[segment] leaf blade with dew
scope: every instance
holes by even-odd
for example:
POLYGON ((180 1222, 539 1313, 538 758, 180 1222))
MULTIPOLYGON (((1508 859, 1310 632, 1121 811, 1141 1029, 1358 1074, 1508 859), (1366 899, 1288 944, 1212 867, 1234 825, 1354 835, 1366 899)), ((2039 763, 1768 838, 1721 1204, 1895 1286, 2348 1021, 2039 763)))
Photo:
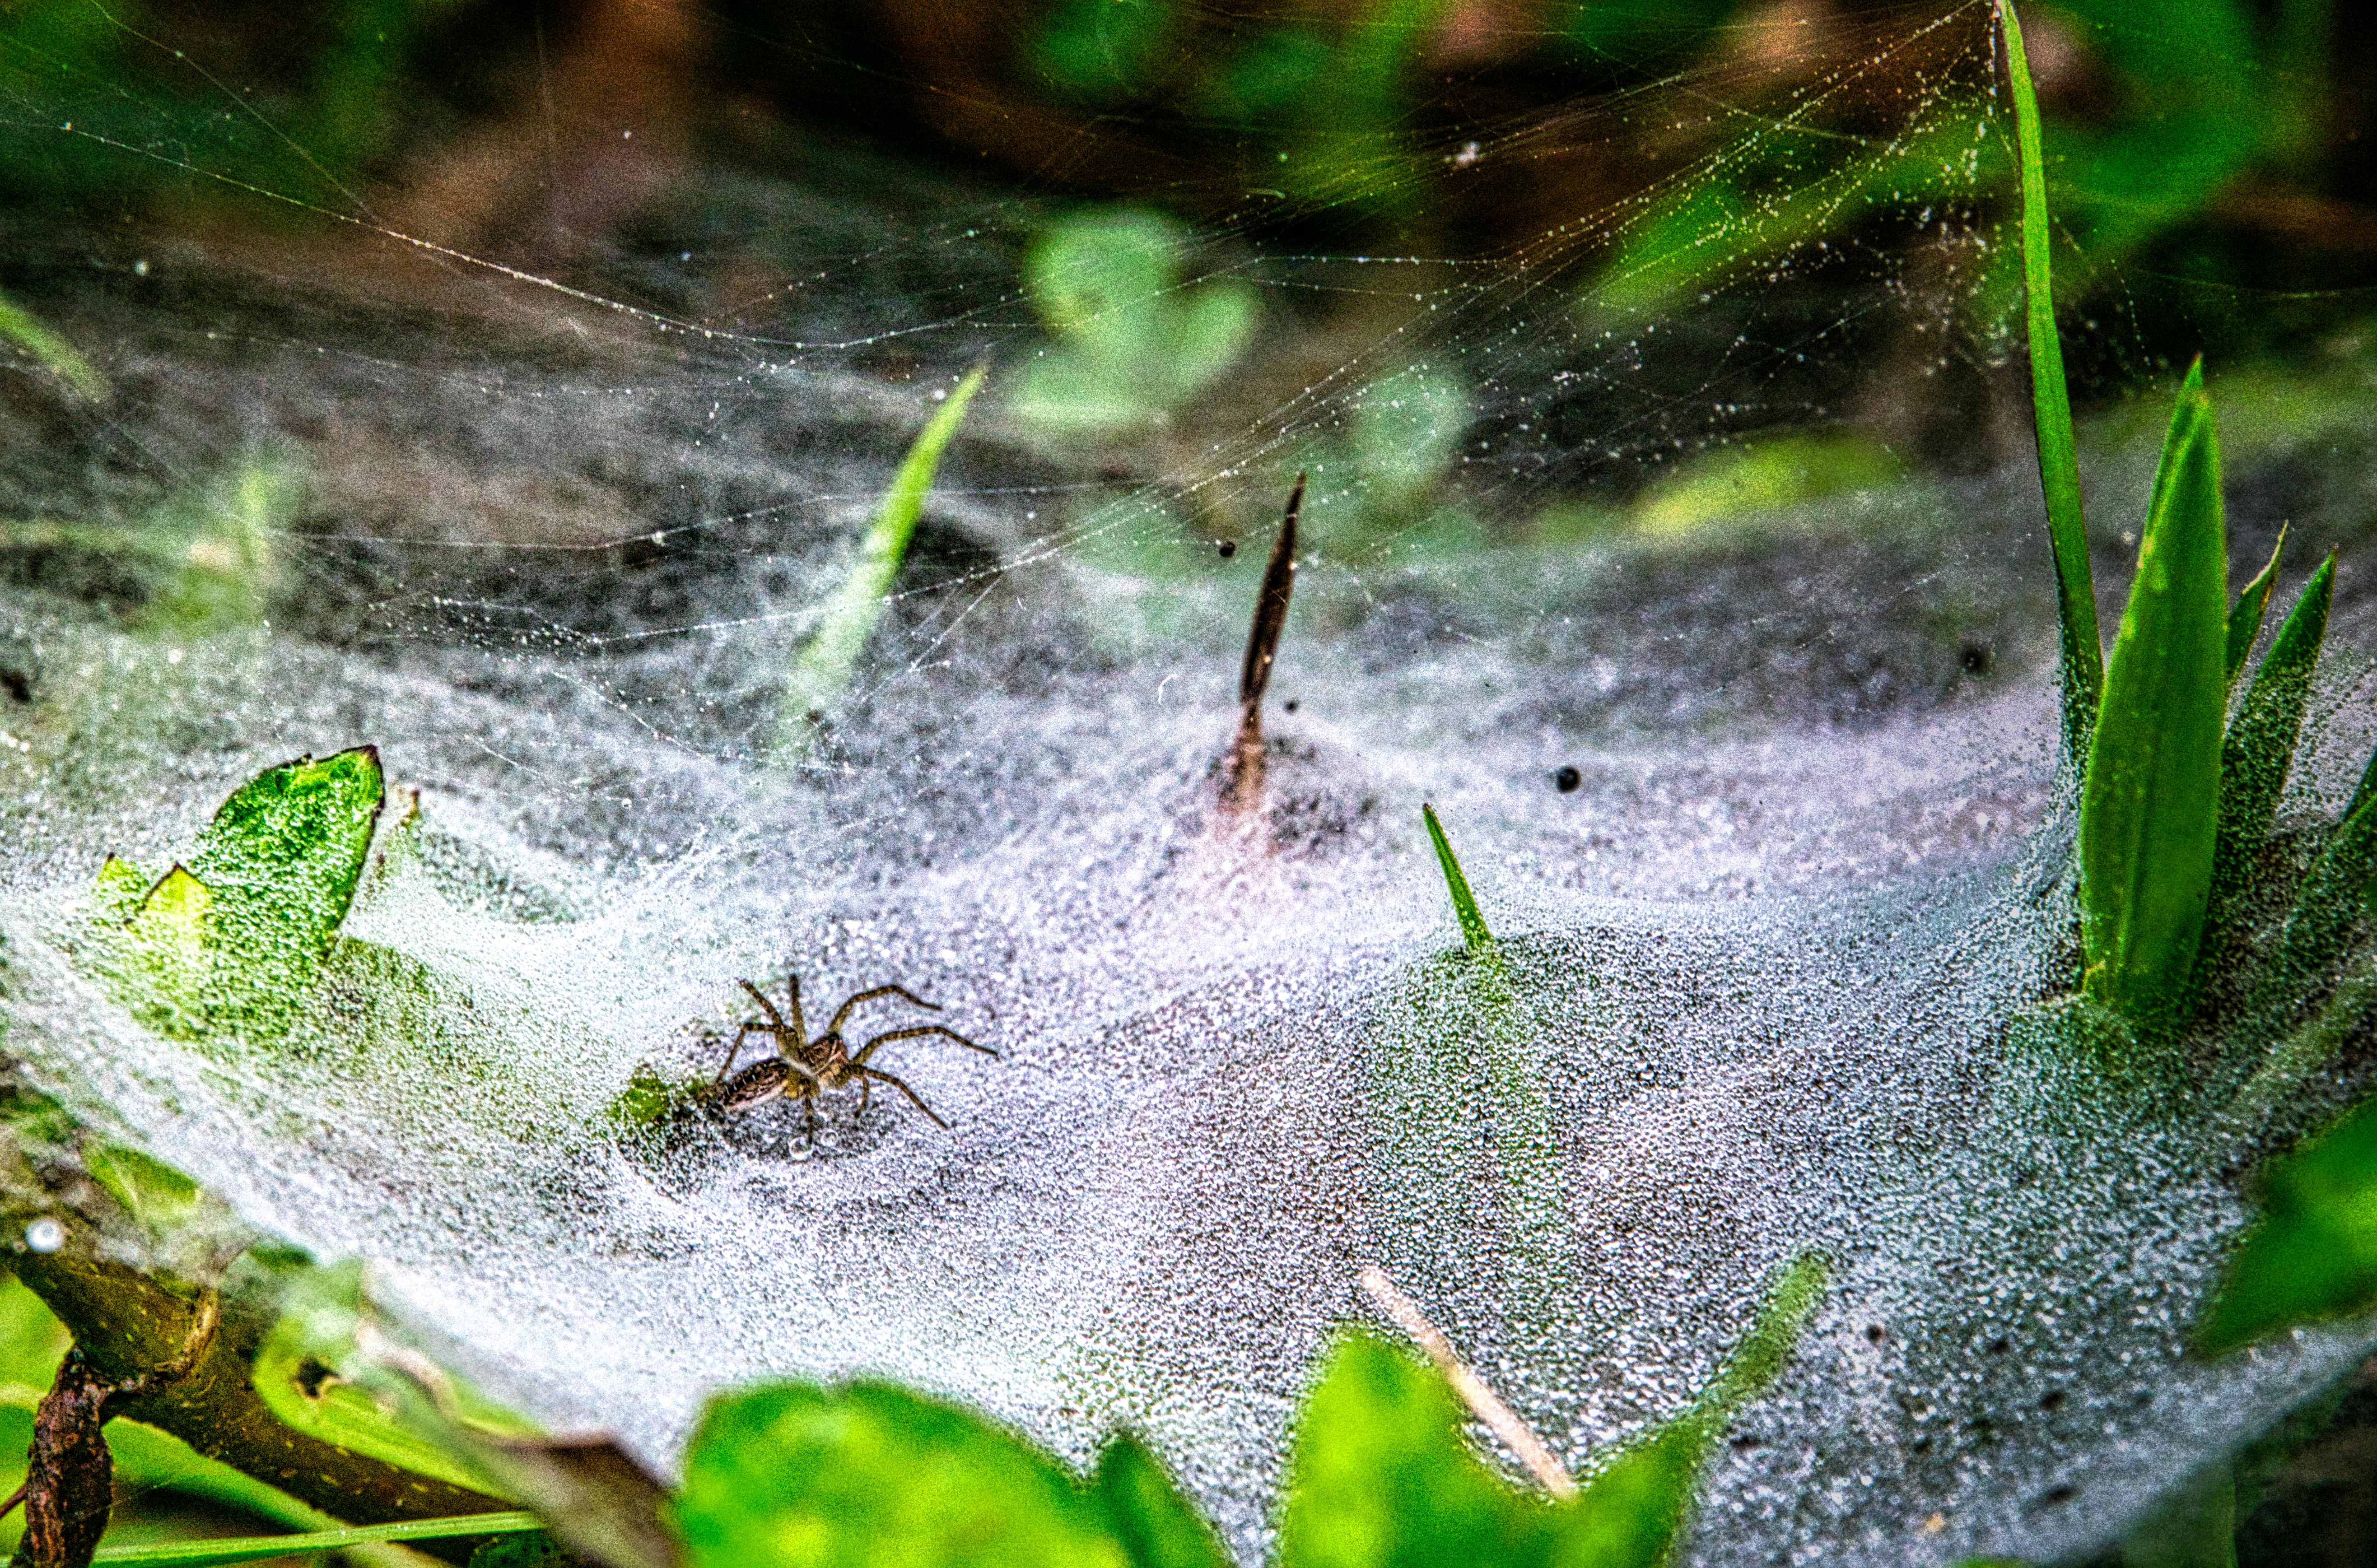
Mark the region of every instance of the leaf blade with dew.
POLYGON ((985 378, 987 366, 978 364, 967 373, 927 422, 909 449, 872 517, 861 543, 859 559, 825 603, 818 626, 791 666, 781 705, 775 755, 781 762, 805 752, 818 718, 841 702, 854 673, 859 657, 877 625, 934 481, 944 451, 985 378))
POLYGON ((2232 687, 2247 659, 2257 637, 2282 559, 2287 529, 2283 524, 2269 558, 2259 573, 2240 591, 2228 619, 2226 664, 2228 679, 2232 687))
POLYGON ((2377 885, 2377 811, 2364 803, 2335 829, 2300 886, 2272 950, 2253 980, 2239 1033, 2250 1039, 2268 1038, 2291 1028, 2308 1001, 2319 994, 2329 970, 2346 950, 2377 885))
POLYGON ((2194 1331, 2194 1348, 2204 1356, 2220 1356, 2298 1324, 2354 1315, 2377 1303, 2377 1101, 2367 1101, 2295 1152, 2272 1161, 2264 1179, 2264 1212, 2224 1271, 2217 1291, 2194 1331))
POLYGON ((122 1568, 193 1568, 313 1553, 345 1550, 368 1544, 524 1533, 543 1529, 542 1520, 525 1512, 508 1512, 340 1528, 281 1536, 240 1538, 99 1548, 92 1559, 93 1565, 118 1565, 122 1568))
POLYGON ((1577 1496, 1559 1504, 1562 1562, 1595 1564, 1595 1568, 1651 1568, 1664 1561, 1683 1526, 1710 1449, 1740 1409, 1778 1377, 1830 1282, 1830 1265, 1812 1251, 1797 1257, 1770 1289, 1753 1324, 1711 1384, 1686 1411, 1629 1445, 1595 1470, 1577 1496))
POLYGON ((2199 363, 2180 396, 2164 447, 2156 503, 2147 520, 2133 586, 2107 669, 2102 706, 2083 784, 2078 832, 2085 995, 2144 1026, 2183 1018, 2210 891, 2219 800, 2228 597, 2218 450, 2210 401, 2201 386, 2199 363))
POLYGON ((90 402, 102 401, 110 395, 108 383, 78 350, 60 334, 6 295, 0 293, 0 337, 16 344, 81 398, 90 402))
POLYGON ((1225 1568, 1229 1559, 1209 1523, 1181 1494, 1169 1474, 1139 1439, 1127 1431, 1117 1435, 1101 1453, 1091 1477, 1090 1489, 1105 1509, 1110 1527, 1123 1547, 1132 1568, 1225 1568))
POLYGON ((2075 765, 2088 757, 2105 676, 2068 390, 2055 320, 2050 252, 2051 241, 2039 112, 2018 18, 2011 0, 1999 0, 1998 6, 2012 81, 2021 190, 2022 251, 2036 435, 2058 586, 2064 754, 2075 765))
POLYGON ((765 1384, 711 1400, 687 1450, 673 1515, 676 1535, 694 1568, 756 1568, 772 1562, 1045 1564, 1047 1568, 1126 1568, 1128 1560, 1099 1503, 1051 1455, 973 1411, 884 1383, 863 1381, 834 1387, 795 1381, 765 1384))
POLYGON ((1463 1411, 1445 1379, 1430 1367, 1374 1334, 1356 1329, 1339 1337, 1296 1421, 1277 1559, 1279 1568, 1369 1568, 1373 1565, 1467 1562, 1525 1563, 1547 1562, 1552 1511, 1543 1500, 1515 1491, 1475 1455, 1462 1437, 1463 1411))
POLYGON ((2336 556, 2332 551, 2306 585, 2264 659, 2223 743, 2221 791, 2213 883, 2216 900, 2243 883, 2249 860, 2273 826, 2298 744, 2331 606, 2336 556))
POLYGON ((1464 874, 1432 805, 1423 803, 1424 820, 1448 887, 1448 891, 1468 950, 1475 956, 1492 952, 1494 942, 1464 874))

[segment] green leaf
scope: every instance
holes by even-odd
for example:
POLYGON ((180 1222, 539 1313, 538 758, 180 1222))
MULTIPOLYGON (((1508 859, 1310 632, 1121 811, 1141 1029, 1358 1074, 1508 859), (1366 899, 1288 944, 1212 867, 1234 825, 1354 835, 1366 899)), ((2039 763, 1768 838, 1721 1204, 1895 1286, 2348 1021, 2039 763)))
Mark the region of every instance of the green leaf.
POLYGON ((214 899, 211 889, 178 862, 148 891, 118 934, 132 1005, 146 1025, 183 1039, 203 1034, 214 976, 214 899))
POLYGON ((1424 820, 1438 857, 1468 951, 1477 955, 1492 951, 1493 941, 1463 873, 1431 804, 1423 803, 1424 820))
MULTIPOLYGON (((119 928, 100 932, 96 956, 125 1001, 149 1027, 188 1039, 237 1028, 257 1039, 276 1037, 294 1018, 352 901, 384 798, 383 778, 376 750, 365 745, 319 761, 305 757, 266 771, 233 793, 201 833, 187 865, 177 864, 146 893, 119 928)), ((132 868, 113 860, 102 870, 92 906, 102 916, 120 907, 132 868)))
POLYGON ((1220 378, 1243 355, 1258 327, 1260 302, 1251 286, 1227 278, 1188 286, 1178 281, 1186 232, 1175 220, 1146 210, 1124 208, 1081 212, 1054 223, 1037 238, 1024 262, 1026 290, 1057 342, 1028 363, 1016 381, 1009 407, 1020 422, 1063 439, 1109 439, 1160 427, 1177 408, 1220 378))
POLYGON ((2146 1028, 2181 1024, 2192 1002, 2190 983, 2210 890, 2219 799, 2227 622, 2226 552, 2218 453, 2211 404, 2201 386, 2200 363, 2191 371, 2169 427, 2132 590, 2106 674, 2101 715, 2089 751, 2078 828, 2085 994, 2146 1028))
POLYGON ((1182 1495, 1153 1454, 1134 1436, 1126 1432, 1114 1437, 1100 1456, 1089 1488, 1105 1508, 1109 1529, 1121 1543, 1132 1568, 1228 1568, 1229 1560, 1210 1525, 1182 1495))
POLYGON ((1578 1568, 1651 1568, 1666 1556, 1689 1511, 1706 1453, 1744 1402, 1769 1384, 1784 1364, 1830 1276, 1823 1260, 1809 1253, 1787 1268, 1725 1369, 1688 1410, 1602 1463, 1579 1494, 1556 1504, 1511 1488, 1471 1453, 1462 1435, 1463 1412, 1442 1377, 1407 1354, 1366 1333, 1341 1337, 1301 1419, 1291 1465, 1291 1491, 1281 1535, 1279 1568, 1434 1568, 1437 1564, 1574 1565, 1578 1568))
POLYGON ((1707 1452, 1745 1405, 1772 1384, 1791 1357, 1806 1323, 1829 1284, 1829 1265, 1812 1252, 1794 1260, 1770 1291, 1752 1327, 1711 1384, 1687 1411, 1629 1446, 1598 1468, 1579 1495, 1563 1505, 1561 1562, 1603 1568, 1650 1568, 1663 1561, 1685 1520, 1707 1452))
POLYGON ((1551 1561, 1552 1511, 1548 1503, 1516 1492, 1472 1455, 1462 1435, 1463 1413, 1443 1377, 1417 1359, 1371 1334, 1356 1331, 1340 1337, 1300 1418, 1290 1468, 1290 1491, 1280 1537, 1278 1568, 1433 1568, 1437 1564, 1491 1563, 1509 1568, 1551 1561))
POLYGON ((2281 562, 2287 529, 2283 524, 2267 563, 2239 594, 2228 618, 2226 665, 2228 682, 2232 686, 2248 658, 2259 632, 2281 562))
POLYGON ((114 1548, 102 1545, 92 1557, 93 1565, 124 1565, 127 1568, 191 1568, 350 1549, 371 1543, 475 1537, 539 1530, 543 1525, 534 1515, 518 1511, 427 1520, 414 1520, 371 1526, 345 1527, 294 1535, 217 1539, 114 1548))
POLYGON ((2343 953, 2357 924, 2368 909, 2369 896, 2377 889, 2377 810, 2364 804, 2335 829, 2303 883, 2273 950, 2255 983, 2246 1015, 2265 1028, 2286 1028, 2308 998, 2316 995, 2327 970, 2343 953))
POLYGON ((384 777, 376 748, 366 744, 317 761, 308 756, 269 769, 233 793, 201 833, 188 866, 217 894, 224 936, 234 941, 256 939, 318 963, 351 905, 385 799, 384 777))
POLYGON ((819 719, 840 704, 852 680, 859 657, 878 621, 934 481, 942 454, 987 374, 985 366, 971 370, 934 413, 910 448, 873 517, 860 548, 860 557, 825 605, 817 628, 790 670, 781 710, 776 755, 787 761, 804 753, 819 719))
POLYGON ((2220 1355, 2302 1324, 2357 1314, 2377 1305, 2377 1100, 2364 1104, 2301 1149, 2271 1164, 2264 1180, 2264 1213, 2224 1273, 2217 1293, 2196 1330, 2196 1348, 2205 1355, 2220 1355))
POLYGON ((144 1229, 160 1238, 174 1234, 198 1205, 202 1193, 197 1182, 180 1171, 126 1146, 107 1144, 94 1138, 86 1140, 81 1149, 87 1172, 113 1196, 144 1229))
POLYGON ((2074 761, 2093 756, 2091 732, 2097 718, 2104 672, 2069 398, 2055 319, 2050 255, 2051 230, 2045 178, 2040 116, 2017 15, 2011 0, 1998 0, 2012 82, 2022 199, 2022 249, 2037 444, 2057 575, 2060 634, 2063 734, 2066 756, 2074 761))
POLYGON ((2213 885, 2217 898, 2242 884, 2252 857, 2270 830, 2296 751, 2332 601, 2335 557, 2332 552, 2305 587, 2257 671, 2223 745, 2221 791, 2213 885))
POLYGON ((1702 1422, 1687 1419, 1666 1424, 1627 1448, 1596 1473, 1576 1498, 1564 1504, 1559 1563, 1597 1568, 1652 1568, 1666 1557, 1689 1509, 1712 1433, 1702 1422))
POLYGON ((1107 1524, 1105 1508, 1050 1456, 978 1415, 883 1383, 861 1382, 835 1389, 805 1383, 774 1383, 712 1401, 688 1448, 675 1515, 678 1534, 697 1568, 1127 1568, 1131 1560, 1107 1524))

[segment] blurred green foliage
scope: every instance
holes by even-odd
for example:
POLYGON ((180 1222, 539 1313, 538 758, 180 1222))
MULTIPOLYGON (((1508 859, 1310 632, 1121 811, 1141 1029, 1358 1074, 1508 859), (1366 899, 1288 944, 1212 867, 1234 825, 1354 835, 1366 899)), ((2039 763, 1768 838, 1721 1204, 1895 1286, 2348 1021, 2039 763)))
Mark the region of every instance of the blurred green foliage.
POLYGON ((1165 426, 1177 409, 1222 377, 1249 347, 1260 308, 1251 285, 1226 279, 1182 284, 1188 233, 1179 222, 1152 211, 1126 208, 1083 211, 1062 219, 1039 234, 1025 259, 1025 286, 1054 342, 1022 368, 1009 403, 1011 412, 1032 428, 1059 439, 1094 442, 1141 434, 1165 426))
POLYGON ((2271 1163, 2261 1175, 2264 1217, 2228 1265, 2218 1293, 2197 1327, 2197 1346, 2204 1354, 2224 1354, 2297 1324, 2358 1314, 2377 1306, 2377 1101, 2370 1101, 2296 1153, 2271 1163))

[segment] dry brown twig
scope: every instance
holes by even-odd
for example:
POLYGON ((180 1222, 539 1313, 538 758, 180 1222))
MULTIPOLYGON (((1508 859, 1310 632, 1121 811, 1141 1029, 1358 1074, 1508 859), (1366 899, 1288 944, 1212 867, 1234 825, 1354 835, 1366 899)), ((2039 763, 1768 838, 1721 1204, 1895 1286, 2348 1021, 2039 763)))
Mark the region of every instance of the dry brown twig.
POLYGON ((1287 504, 1281 529, 1268 561, 1259 592, 1244 657, 1239 691, 1240 720, 1231 751, 1224 793, 1224 809, 1233 815, 1244 815, 1258 810, 1262 802, 1265 768, 1260 708, 1284 625, 1293 588, 1298 517, 1308 478, 1299 472, 1287 504))
POLYGON ((1576 1495, 1579 1490, 1573 1479, 1527 1425, 1456 1355, 1447 1338, 1377 1265, 1366 1265, 1358 1277, 1363 1288, 1398 1326, 1420 1346, 1480 1421, 1497 1433, 1554 1498, 1563 1500, 1576 1495))

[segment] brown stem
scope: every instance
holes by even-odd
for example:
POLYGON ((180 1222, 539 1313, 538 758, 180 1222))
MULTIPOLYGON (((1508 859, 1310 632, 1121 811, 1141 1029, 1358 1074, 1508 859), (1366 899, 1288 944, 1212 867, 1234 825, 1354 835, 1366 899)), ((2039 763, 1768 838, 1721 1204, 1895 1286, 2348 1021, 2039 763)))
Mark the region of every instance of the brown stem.
MULTIPOLYGON (((52 1251, 15 1250, 7 1265, 66 1325, 77 1344, 68 1364, 106 1389, 103 1417, 126 1416, 169 1431, 200 1451, 350 1524, 368 1524, 508 1510, 511 1504, 326 1443, 284 1425, 264 1403, 252 1382, 252 1361, 278 1314, 277 1289, 265 1270, 233 1264, 237 1244, 173 1268, 125 1260, 154 1257, 158 1247, 114 1198, 83 1172, 71 1146, 57 1146, 32 1131, 55 1111, 0 1069, 0 1234, 21 1234, 30 1222, 49 1221, 61 1232, 52 1251)), ((421 1550, 465 1561, 475 1540, 422 1542, 421 1550)), ((28 1491, 29 1526, 37 1491, 28 1491)))
POLYGON ((1578 1494, 1577 1483, 1525 1423, 1454 1352, 1448 1339, 1376 1265, 1363 1268, 1358 1281, 1392 1319, 1419 1344, 1477 1418, 1505 1442, 1552 1496, 1562 1500, 1578 1494))
POLYGON ((1299 472, 1286 506, 1284 517, 1260 585, 1244 657, 1239 691, 1240 719, 1231 754, 1224 800, 1231 812, 1242 814, 1255 810, 1260 803, 1264 778, 1264 750, 1260 712, 1286 618, 1293 588, 1297 523, 1308 477, 1299 472))

